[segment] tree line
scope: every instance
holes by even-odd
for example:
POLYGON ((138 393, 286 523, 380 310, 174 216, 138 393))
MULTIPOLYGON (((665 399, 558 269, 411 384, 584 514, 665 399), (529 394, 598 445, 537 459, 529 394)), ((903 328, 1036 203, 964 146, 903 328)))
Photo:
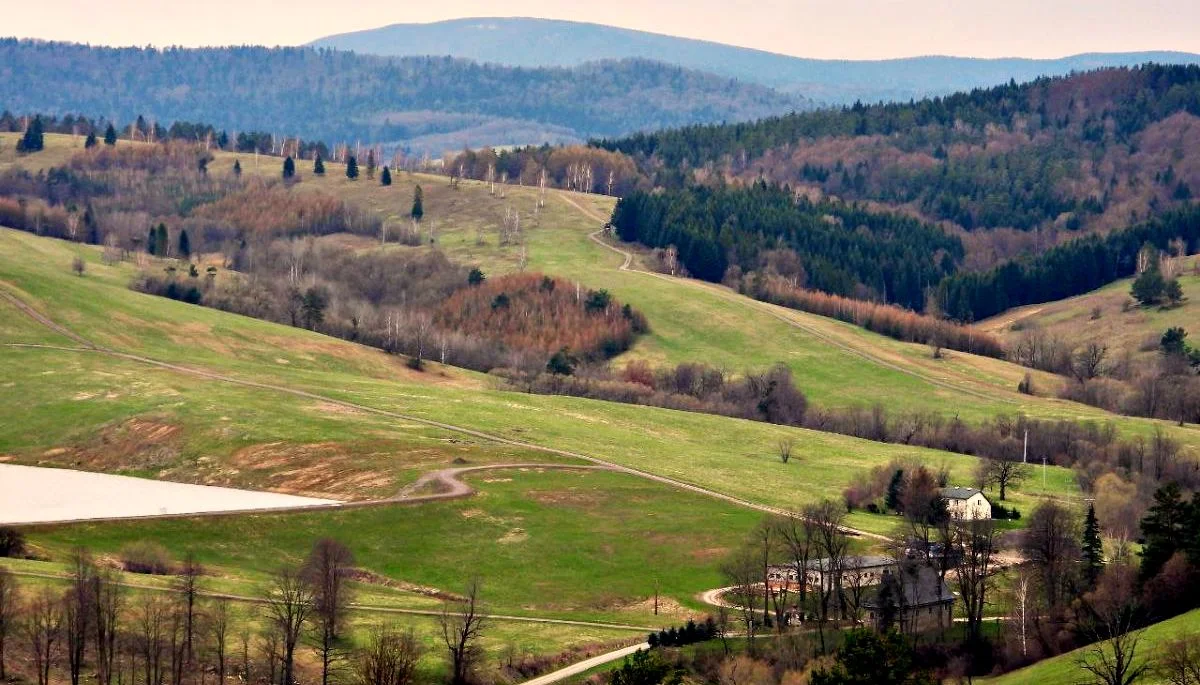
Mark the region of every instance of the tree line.
POLYGON ((1050 249, 1039 255, 1007 262, 989 271, 951 274, 937 285, 936 301, 942 313, 955 320, 965 322, 981 320, 1014 307, 1057 300, 1084 293, 1135 273, 1140 250, 1148 244, 1167 251, 1172 241, 1182 241, 1188 254, 1200 248, 1200 205, 1189 205, 1103 236, 1095 235, 1079 238, 1050 249))
POLYGON ((693 186, 686 189, 655 192, 636 191, 619 200, 611 220, 618 235, 624 240, 658 248, 673 248, 673 272, 690 274, 705 281, 721 282, 731 267, 747 272, 758 267, 763 251, 774 248, 791 248, 802 257, 807 286, 829 293, 898 304, 918 312, 925 308, 926 290, 954 272, 964 253, 961 241, 928 224, 895 214, 873 212, 860 206, 823 200, 816 202, 794 195, 788 188, 759 182, 747 187, 721 187, 693 186))
MULTIPOLYGON (((284 685, 300 682, 354 682, 363 685, 401 685, 438 679, 422 662, 427 648, 413 631, 385 621, 363 631, 351 625, 349 614, 356 571, 353 553, 338 541, 326 537, 315 541, 303 563, 285 563, 272 572, 254 601, 243 603, 209 589, 208 572, 190 553, 180 565, 155 569, 172 577, 163 588, 134 591, 121 575, 82 547, 71 552, 65 589, 40 583, 26 587, 15 574, 0 565, 0 679, 23 675, 39 685, 62 682, 65 674, 74 685, 87 680, 101 684, 186 685, 193 683, 257 682, 284 685)), ((485 663, 481 641, 488 624, 478 580, 472 580, 463 595, 446 597, 436 619, 450 684, 457 685, 479 682, 485 663)), ((17 546, 2 550, 6 556, 20 555, 20 534, 10 529, 0 529, 17 546)))

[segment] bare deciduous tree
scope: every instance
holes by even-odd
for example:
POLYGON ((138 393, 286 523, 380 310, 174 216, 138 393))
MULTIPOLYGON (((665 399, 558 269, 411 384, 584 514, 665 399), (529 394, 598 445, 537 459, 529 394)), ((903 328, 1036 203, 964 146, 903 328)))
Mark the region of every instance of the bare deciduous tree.
POLYGON ((1154 656, 1154 674, 1171 685, 1200 685, 1200 635, 1188 635, 1169 642, 1161 647, 1154 656))
POLYGON ((179 595, 182 626, 181 655, 175 659, 174 678, 176 683, 181 682, 184 672, 190 672, 194 663, 194 647, 196 608, 199 590, 199 580, 204 570, 190 551, 186 556, 174 583, 174 588, 179 595))
POLYGON ((1090 674, 1093 682, 1102 685, 1131 685, 1150 673, 1151 663, 1137 654, 1143 631, 1139 626, 1139 609, 1136 598, 1136 569, 1128 565, 1110 565, 1101 577, 1095 590, 1084 596, 1083 603, 1087 613, 1081 629, 1094 640, 1078 660, 1080 668, 1090 674))
POLYGON ((957 558, 954 575, 966 616, 966 637, 969 642, 977 643, 982 637, 983 618, 992 581, 993 561, 996 531, 991 519, 955 519, 948 529, 949 544, 946 550, 957 558))
POLYGON ((115 674, 118 645, 118 621, 122 611, 124 596, 123 590, 116 573, 110 570, 96 572, 92 580, 93 633, 95 641, 97 678, 100 685, 110 685, 115 674))
POLYGON ((762 575, 755 550, 747 546, 743 546, 734 552, 721 566, 721 570, 737 608, 741 614, 747 638, 747 646, 750 654, 756 654, 756 637, 759 626, 756 616, 759 595, 756 589, 762 575))
POLYGON ((69 673, 72 685, 79 685, 88 639, 91 632, 91 621, 95 612, 93 605, 94 580, 96 569, 88 552, 83 549, 77 549, 72 552, 70 584, 63 597, 63 628, 69 673))
POLYGON ((38 685, 49 685, 51 668, 57 654, 63 619, 62 606, 53 589, 46 587, 36 593, 25 608, 21 627, 35 672, 38 685))
POLYGON ((480 639, 486 624, 486 616, 480 601, 481 585, 479 579, 472 579, 468 584, 464 598, 460 601, 448 601, 444 603, 439 619, 442 636, 450 657, 452 670, 452 685, 464 685, 470 682, 473 672, 483 655, 480 639))
POLYGON ((306 562, 304 573, 312 587, 314 598, 314 618, 317 625, 317 647, 322 667, 322 685, 328 685, 331 666, 336 656, 337 639, 345 617, 350 598, 348 580, 354 561, 353 554, 345 545, 333 539, 323 538, 315 543, 306 562))
POLYGON ((10 636, 14 632, 18 616, 18 592, 17 583, 14 575, 4 567, 0 567, 0 681, 5 681, 7 677, 6 666, 6 648, 10 636))
POLYGON ((826 500, 805 509, 804 516, 812 521, 814 528, 817 555, 821 558, 820 581, 817 585, 818 597, 818 628, 822 653, 826 652, 825 626, 830 617, 831 602, 842 597, 842 575, 849 546, 849 540, 844 527, 845 507, 833 500, 826 500))
POLYGON ((412 629, 402 632, 389 627, 383 627, 372 631, 365 646, 356 651, 353 661, 353 668, 356 681, 359 685, 408 685, 414 681, 417 664, 422 654, 423 650, 412 629))
POLYGON ((295 651, 305 624, 312 612, 314 595, 313 588, 306 580, 301 570, 285 566, 274 573, 264 598, 267 617, 271 627, 271 632, 279 638, 281 648, 280 661, 282 668, 283 683, 294 683, 294 673, 295 651))
POLYGON ((215 665, 218 685, 224 685, 227 668, 227 660, 229 636, 233 621, 233 617, 229 600, 225 598, 217 598, 203 613, 208 636, 210 640, 212 656, 215 661, 215 665))

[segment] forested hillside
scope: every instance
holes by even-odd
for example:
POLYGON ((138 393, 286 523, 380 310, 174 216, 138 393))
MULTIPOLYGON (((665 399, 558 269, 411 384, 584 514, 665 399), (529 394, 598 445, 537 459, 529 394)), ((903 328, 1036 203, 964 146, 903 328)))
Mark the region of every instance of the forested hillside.
POLYGON ((1130 69, 1109 69, 1061 78, 1047 78, 912 103, 853 107, 792 114, 744 124, 704 125, 595 142, 597 146, 631 155, 658 186, 680 187, 694 181, 764 178, 848 200, 877 202, 960 230, 967 248, 966 267, 986 269, 1004 260, 1044 249, 1079 232, 1119 228, 1191 199, 1200 184, 1200 66, 1148 66, 1130 69))
POLYGON ((0 41, 0 104, 13 112, 55 114, 78 112, 126 122, 140 115, 163 122, 200 120, 231 131, 270 128, 280 135, 335 141, 391 143, 437 153, 466 146, 555 143, 693 123, 748 119, 791 111, 801 102, 761 86, 742 84, 723 77, 642 60, 598 63, 571 69, 523 69, 481 64, 445 57, 385 58, 306 48, 237 47, 192 49, 114 48, 6 39, 0 41))
POLYGON ((757 269, 767 252, 781 247, 798 253, 802 272, 796 279, 825 292, 894 302, 919 311, 924 305, 925 289, 954 271, 963 254, 962 242, 932 226, 897 214, 877 213, 844 203, 797 201, 787 189, 759 182, 748 188, 710 189, 702 186, 687 190, 658 192, 634 192, 619 201, 612 221, 620 238, 658 248, 675 247, 679 266, 697 278, 720 282, 731 268, 746 272, 757 269))

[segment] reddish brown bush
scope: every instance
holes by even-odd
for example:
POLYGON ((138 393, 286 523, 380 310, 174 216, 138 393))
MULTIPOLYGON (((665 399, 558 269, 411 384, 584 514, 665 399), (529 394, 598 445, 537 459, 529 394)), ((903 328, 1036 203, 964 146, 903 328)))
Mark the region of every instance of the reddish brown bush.
POLYGON ((609 297, 605 291, 588 291, 571 282, 535 273, 520 273, 490 279, 479 285, 461 290, 444 301, 434 315, 434 324, 440 328, 495 341, 515 349, 536 349, 551 354, 566 347, 574 356, 589 360, 607 359, 629 348, 638 332, 646 328, 639 313, 609 297))

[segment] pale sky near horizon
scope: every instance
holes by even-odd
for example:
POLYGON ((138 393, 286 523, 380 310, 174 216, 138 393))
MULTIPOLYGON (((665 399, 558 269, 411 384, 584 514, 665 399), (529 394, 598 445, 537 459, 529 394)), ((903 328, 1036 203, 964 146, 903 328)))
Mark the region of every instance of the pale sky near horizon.
POLYGON ((51 7, 23 1, 6 11, 0 35, 91 43, 97 45, 220 45, 241 44, 294 45, 332 34, 393 24, 482 16, 528 16, 592 22, 739 45, 803 57, 869 59, 938 54, 980 57, 1057 57, 1084 52, 1176 50, 1200 53, 1200 0, 776 0, 617 0, 578 2, 555 0, 448 0, 441 2, 402 0, 358 0, 346 4, 309 0, 206 0, 201 3, 153 0, 60 0, 51 7))

